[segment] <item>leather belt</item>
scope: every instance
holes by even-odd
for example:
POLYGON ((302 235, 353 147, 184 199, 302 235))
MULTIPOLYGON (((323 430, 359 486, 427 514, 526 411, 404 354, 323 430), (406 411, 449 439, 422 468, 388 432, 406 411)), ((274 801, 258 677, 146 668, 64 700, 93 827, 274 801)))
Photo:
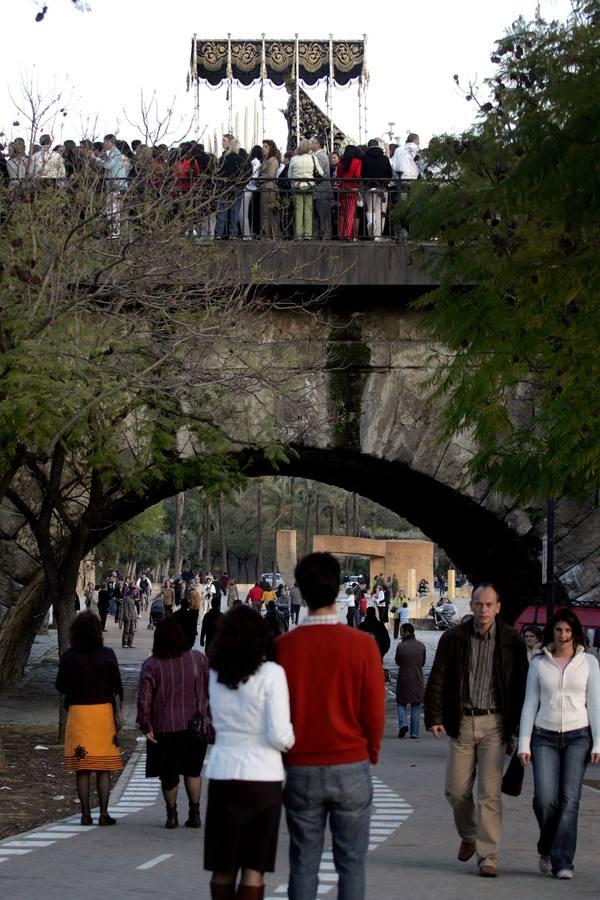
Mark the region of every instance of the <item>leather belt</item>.
POLYGON ((498 713, 498 709, 494 708, 478 709, 480 708, 466 708, 465 706, 464 711, 465 715, 474 716, 479 716, 490 715, 498 713))

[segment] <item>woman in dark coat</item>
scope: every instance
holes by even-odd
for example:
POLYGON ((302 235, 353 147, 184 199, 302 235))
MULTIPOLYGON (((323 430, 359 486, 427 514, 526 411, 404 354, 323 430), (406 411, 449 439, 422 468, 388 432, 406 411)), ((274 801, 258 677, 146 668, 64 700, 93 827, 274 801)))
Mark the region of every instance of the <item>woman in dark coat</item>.
POLYGON ((395 658, 398 669, 396 696, 398 708, 399 738, 403 738, 409 730, 407 723, 407 706, 410 704, 410 737, 416 739, 419 735, 420 713, 422 704, 424 700, 424 682, 423 669, 426 657, 426 647, 414 637, 414 627, 408 622, 400 627, 401 642, 397 646, 395 658))
POLYGON ((90 804, 90 773, 96 771, 100 813, 98 825, 114 825, 116 820, 108 814, 110 787, 110 771, 120 771, 123 766, 118 744, 113 705, 115 696, 122 701, 123 691, 117 660, 113 650, 103 646, 101 619, 89 610, 76 616, 71 624, 70 637, 71 646, 61 657, 56 683, 57 690, 65 695, 65 707, 68 711, 64 748, 64 765, 66 770, 76 772, 76 784, 81 807, 81 825, 93 825, 90 804))

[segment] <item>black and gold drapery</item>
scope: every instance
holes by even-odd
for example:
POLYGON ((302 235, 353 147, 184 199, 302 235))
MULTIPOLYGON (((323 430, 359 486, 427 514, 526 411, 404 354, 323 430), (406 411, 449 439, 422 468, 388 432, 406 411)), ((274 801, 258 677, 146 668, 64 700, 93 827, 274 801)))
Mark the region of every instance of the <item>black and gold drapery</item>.
MULTIPOLYGON (((326 145, 330 144, 332 124, 331 120, 301 87, 298 94, 299 103, 299 117, 298 130, 301 138, 310 138, 317 133, 325 139, 326 145)), ((296 96, 294 91, 290 91, 290 96, 286 109, 282 111, 288 126, 288 138, 286 148, 291 151, 295 150, 297 145, 296 134, 296 96)), ((333 146, 329 150, 337 150, 346 143, 347 135, 333 123, 333 146)))
MULTIPOLYGON (((192 39, 191 80, 203 80, 216 87, 227 79, 228 48, 231 48, 231 76, 245 86, 249 86, 261 78, 262 40, 196 39, 192 39)), ((365 55, 364 40, 349 41, 309 40, 299 40, 298 46, 299 77, 306 85, 313 85, 330 75, 330 45, 332 56, 331 75, 335 84, 344 85, 365 75, 365 55)), ((279 87, 295 75, 295 39, 289 40, 265 40, 265 78, 279 87)))

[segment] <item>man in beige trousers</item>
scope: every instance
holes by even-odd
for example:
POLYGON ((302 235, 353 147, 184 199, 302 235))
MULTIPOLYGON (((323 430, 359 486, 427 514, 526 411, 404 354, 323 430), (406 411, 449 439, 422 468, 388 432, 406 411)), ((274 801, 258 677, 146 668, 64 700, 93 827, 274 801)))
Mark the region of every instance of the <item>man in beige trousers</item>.
POLYGON ((457 858, 464 863, 476 853, 480 876, 496 877, 502 818, 501 787, 505 754, 511 750, 512 738, 517 729, 524 696, 527 671, 527 659, 525 645, 514 629, 504 623, 499 616, 501 606, 498 592, 493 585, 484 582, 473 590, 471 602, 472 620, 448 629, 440 639, 425 695, 425 724, 437 739, 446 734, 450 737, 445 793, 453 810, 456 827, 461 840, 457 858), (477 801, 473 795, 474 779, 477 778, 477 801))

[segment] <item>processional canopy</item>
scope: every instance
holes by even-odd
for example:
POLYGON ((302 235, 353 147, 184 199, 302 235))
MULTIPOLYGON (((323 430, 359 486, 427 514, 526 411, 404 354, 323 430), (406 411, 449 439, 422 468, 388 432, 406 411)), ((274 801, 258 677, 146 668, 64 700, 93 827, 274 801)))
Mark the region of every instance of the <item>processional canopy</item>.
POLYGON ((191 66, 191 81, 203 80, 215 87, 232 78, 247 87, 261 80, 266 80, 277 86, 281 86, 298 74, 301 81, 308 85, 314 85, 325 79, 342 86, 366 77, 365 40, 283 40, 279 39, 257 40, 205 39, 194 37, 192 41, 191 66))

